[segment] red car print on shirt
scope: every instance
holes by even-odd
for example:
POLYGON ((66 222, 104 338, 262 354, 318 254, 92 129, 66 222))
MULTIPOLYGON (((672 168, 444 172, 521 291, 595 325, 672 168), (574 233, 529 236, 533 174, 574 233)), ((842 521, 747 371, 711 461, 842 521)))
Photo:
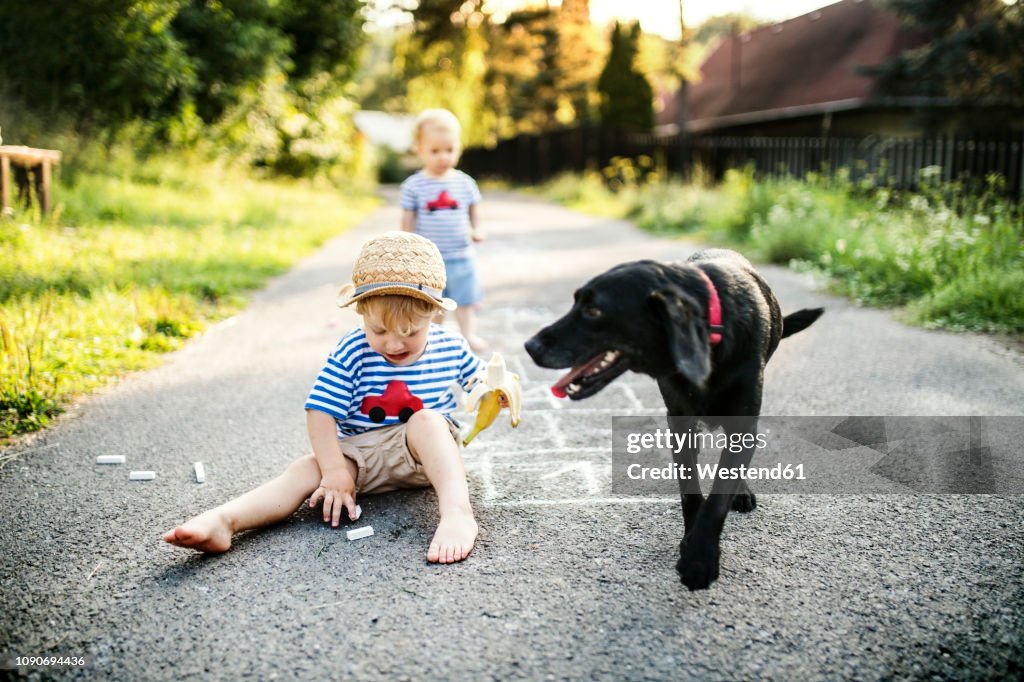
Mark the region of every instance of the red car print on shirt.
POLYGON ((430 212, 441 209, 451 209, 453 210, 458 208, 458 202, 450 196, 446 190, 442 190, 435 200, 427 202, 427 207, 430 212))
POLYGON ((407 422, 412 415, 423 408, 423 401, 411 393, 407 384, 399 380, 393 380, 387 385, 383 394, 376 396, 367 396, 361 403, 360 411, 368 416, 375 423, 381 423, 389 416, 397 416, 401 423, 407 422))

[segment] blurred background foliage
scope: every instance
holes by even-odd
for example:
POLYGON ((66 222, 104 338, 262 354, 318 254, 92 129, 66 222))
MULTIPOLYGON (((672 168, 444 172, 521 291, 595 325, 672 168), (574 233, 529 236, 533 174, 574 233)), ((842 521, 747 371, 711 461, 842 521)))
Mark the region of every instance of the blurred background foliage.
POLYGON ((881 65, 862 69, 863 73, 877 77, 882 91, 924 96, 946 96, 958 101, 978 104, 1024 106, 1024 5, 1018 0, 886 0, 885 4, 904 24, 930 38, 923 45, 903 53, 881 65))
MULTIPOLYGON (((585 0, 245 0, 79 0, 63 3, 6 0, 0 4, 0 124, 9 143, 62 148, 70 164, 120 142, 142 153, 186 149, 287 175, 315 175, 331 168, 338 176, 358 174, 366 160, 352 116, 359 109, 411 114, 428 107, 448 107, 463 121, 465 145, 487 145, 517 134, 602 123, 649 131, 654 116, 683 78, 696 82, 701 61, 720 39, 757 26, 747 14, 722 14, 687 29, 681 42, 642 32, 638 24, 602 26, 591 23, 585 0)), ((931 36, 925 45, 869 70, 886 91, 1019 103, 1024 87, 1024 11, 1019 1, 975 0, 953 3, 930 0, 885 0, 886 5, 909 25, 931 36)))
MULTIPOLYGON (((674 92, 682 75, 693 78, 708 46, 732 30, 733 18, 711 26, 702 33, 700 42, 690 39, 685 51, 678 42, 641 32, 638 24, 623 26, 598 26, 591 23, 581 3, 565 0, 559 5, 541 2, 523 3, 523 8, 504 14, 492 13, 486 0, 423 0, 405 5, 413 21, 372 31, 367 59, 356 77, 361 107, 395 113, 412 112, 439 106, 451 109, 463 122, 466 145, 486 145, 519 134, 537 133, 561 127, 605 123, 649 131, 653 123, 654 92, 674 92)), ((396 7, 388 0, 370 3, 379 10, 396 7)))
POLYGON ((29 0, 0 2, 0 124, 9 143, 61 149, 72 174, 80 161, 101 160, 109 147, 126 144, 141 156, 183 149, 285 175, 316 175, 330 168, 340 175, 357 175, 365 159, 352 114, 361 109, 410 114, 436 105, 452 109, 464 123, 466 145, 488 144, 518 134, 603 122, 648 130, 659 102, 654 93, 674 92, 682 75, 692 79, 707 48, 723 35, 755 24, 748 16, 730 15, 711 19, 687 34, 685 50, 678 42, 640 31, 639 25, 599 26, 591 24, 584 1, 522 2, 513 11, 495 9, 485 0, 78 0, 72 3, 40 3, 29 0))
POLYGON ((360 0, 78 0, 72 3, 40 3, 27 0, 7 0, 0 4, 0 123, 9 144, 62 148, 72 165, 83 158, 103 157, 102 150, 121 141, 142 153, 206 147, 211 154, 294 175, 310 174, 326 164, 350 165, 356 160, 344 150, 354 134, 350 116, 354 106, 349 90, 365 38, 360 0))

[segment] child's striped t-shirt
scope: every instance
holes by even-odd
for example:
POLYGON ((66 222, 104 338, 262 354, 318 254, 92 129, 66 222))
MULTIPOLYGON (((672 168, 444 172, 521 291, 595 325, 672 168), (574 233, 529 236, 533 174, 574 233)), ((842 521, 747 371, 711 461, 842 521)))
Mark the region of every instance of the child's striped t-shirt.
POLYGON ((469 218, 469 206, 480 202, 481 196, 477 183, 467 173, 454 169, 441 178, 435 178, 420 170, 405 180, 400 187, 400 208, 415 212, 415 232, 431 240, 438 248, 445 261, 469 257, 472 252, 471 225, 469 218))
POLYGON ((306 400, 305 408, 321 411, 333 416, 337 423, 339 437, 351 436, 375 428, 402 423, 414 412, 420 409, 430 409, 448 416, 458 407, 451 386, 458 383, 464 390, 471 377, 484 367, 483 362, 472 353, 464 339, 435 324, 431 323, 426 347, 421 357, 413 364, 401 367, 392 365, 370 346, 363 329, 357 328, 345 335, 327 358, 306 400))

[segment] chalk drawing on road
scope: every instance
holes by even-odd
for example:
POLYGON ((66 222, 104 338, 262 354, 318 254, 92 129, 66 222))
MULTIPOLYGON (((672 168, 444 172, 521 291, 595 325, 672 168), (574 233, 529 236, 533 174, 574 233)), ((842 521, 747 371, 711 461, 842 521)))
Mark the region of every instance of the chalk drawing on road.
POLYGON ((580 461, 567 464, 557 470, 541 476, 542 481, 560 476, 568 472, 580 472, 586 484, 587 492, 592 495, 597 495, 600 491, 600 486, 593 468, 593 463, 586 461, 580 461))
POLYGON ((556 449, 564 449, 566 445, 565 435, 563 429, 559 428, 560 424, 556 416, 553 412, 540 412, 535 415, 544 420, 547 424, 549 437, 547 441, 553 444, 556 449))
POLYGON ((566 370, 550 370, 537 367, 526 354, 523 345, 526 339, 559 316, 547 308, 502 306, 488 309, 479 319, 481 333, 493 340, 512 370, 520 376, 523 392, 523 422, 517 430, 510 429, 507 424, 491 430, 463 452, 469 482, 487 507, 512 507, 633 503, 663 504, 674 501, 671 497, 618 497, 611 494, 611 417, 616 416, 662 416, 665 412, 653 381, 638 375, 623 376, 603 391, 598 398, 587 403, 576 403, 554 397, 549 388, 566 370))
POLYGON ((619 386, 624 394, 625 394, 633 409, 643 410, 644 408, 641 401, 639 399, 628 383, 622 382, 619 386))

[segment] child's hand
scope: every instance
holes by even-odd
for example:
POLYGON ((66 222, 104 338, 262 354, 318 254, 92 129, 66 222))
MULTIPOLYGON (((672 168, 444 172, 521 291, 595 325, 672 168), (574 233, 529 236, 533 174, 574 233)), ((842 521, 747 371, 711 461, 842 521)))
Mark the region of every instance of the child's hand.
POLYGON ((321 497, 323 501, 323 520, 326 522, 330 521, 333 527, 338 527, 343 508, 347 508, 349 520, 356 521, 355 510, 355 483, 348 471, 344 469, 337 469, 328 472, 323 475, 320 485, 310 498, 310 508, 315 507, 321 497))
POLYGON ((478 229, 474 229, 471 233, 471 237, 472 241, 478 243, 484 241, 486 238, 486 233, 482 230, 478 229))

